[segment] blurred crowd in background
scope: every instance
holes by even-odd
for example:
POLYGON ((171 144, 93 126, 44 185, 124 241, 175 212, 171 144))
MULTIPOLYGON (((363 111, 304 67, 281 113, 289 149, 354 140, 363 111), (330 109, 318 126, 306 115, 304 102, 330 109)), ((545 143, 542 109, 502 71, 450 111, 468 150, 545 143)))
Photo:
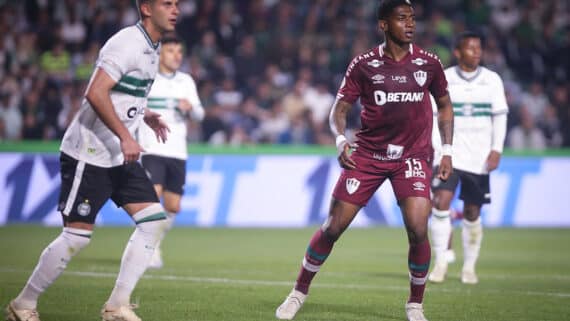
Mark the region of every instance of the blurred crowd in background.
MULTIPOLYGON (((328 125, 328 114, 347 66, 353 57, 382 42, 375 15, 377 1, 365 0, 235 0, 181 0, 178 33, 186 48, 184 63, 181 70, 190 73, 196 81, 207 116, 201 124, 189 122, 189 142, 236 145, 265 143, 284 144, 334 144, 328 125)), ((500 74, 504 82, 510 110, 508 125, 507 146, 516 149, 536 149, 570 147, 570 2, 563 0, 439 0, 435 1, 413 1, 417 17, 416 44, 438 54, 446 68, 454 63, 452 50, 455 36, 465 29, 480 31, 485 38, 484 65, 500 74)), ((79 107, 100 48, 108 38, 122 27, 136 23, 138 16, 133 0, 30 0, 12 1, 0 0, 0 140, 58 140, 79 107)), ((359 127, 359 106, 354 106, 347 123, 353 131, 359 127)))

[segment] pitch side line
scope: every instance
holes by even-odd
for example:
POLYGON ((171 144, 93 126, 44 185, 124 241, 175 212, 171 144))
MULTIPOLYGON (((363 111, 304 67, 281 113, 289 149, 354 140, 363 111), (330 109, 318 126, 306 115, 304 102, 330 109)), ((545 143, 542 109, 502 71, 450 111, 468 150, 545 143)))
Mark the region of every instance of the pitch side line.
MULTIPOLYGON (((173 275, 155 275, 151 274, 142 276, 145 279, 150 279, 168 281, 174 281, 178 282, 183 281, 199 283, 231 284, 236 285, 284 286, 292 287, 293 283, 285 281, 253 280, 206 277, 179 276, 173 275)), ((315 283, 311 287, 326 288, 368 290, 379 290, 406 291, 410 288, 407 286, 376 285, 347 284, 327 283, 315 283)), ((565 298, 570 298, 570 293, 558 292, 522 291, 511 291, 487 289, 480 292, 495 293, 504 293, 508 292, 531 296, 545 296, 565 298)), ((99 278, 116 278, 117 273, 80 271, 65 271, 64 275, 99 278)), ((430 292, 463 293, 463 289, 446 289, 434 287, 430 287, 430 292)), ((0 268, 0 273, 30 273, 25 271, 8 268, 0 268)))

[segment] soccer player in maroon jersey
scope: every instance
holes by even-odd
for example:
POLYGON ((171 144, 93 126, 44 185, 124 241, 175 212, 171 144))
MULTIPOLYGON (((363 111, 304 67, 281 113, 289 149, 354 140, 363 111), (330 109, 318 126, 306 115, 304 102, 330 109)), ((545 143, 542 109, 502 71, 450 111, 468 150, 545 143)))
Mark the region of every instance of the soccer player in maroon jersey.
POLYGON ((427 232, 428 217, 431 210, 430 185, 433 149, 431 145, 432 115, 429 93, 436 99, 439 115, 438 122, 444 150, 438 174, 439 179, 446 180, 452 171, 451 150, 453 131, 453 111, 447 89, 447 84, 441 63, 436 56, 411 43, 415 29, 415 13, 409 0, 384 0, 378 7, 378 23, 385 36, 385 42, 354 58, 348 67, 331 111, 330 126, 336 137, 336 143, 339 154, 338 161, 343 170, 334 189, 328 218, 313 236, 306 251, 295 286, 276 312, 277 319, 291 320, 305 301, 311 281, 329 255, 335 243, 357 214, 386 179, 390 180, 403 216, 409 242, 408 261, 410 280, 410 295, 404 307, 409 321, 425 321, 422 304, 425 286, 431 255, 427 232), (358 98, 362 105, 361 120, 362 126, 356 136, 356 142, 350 143, 344 135, 347 113, 358 98))

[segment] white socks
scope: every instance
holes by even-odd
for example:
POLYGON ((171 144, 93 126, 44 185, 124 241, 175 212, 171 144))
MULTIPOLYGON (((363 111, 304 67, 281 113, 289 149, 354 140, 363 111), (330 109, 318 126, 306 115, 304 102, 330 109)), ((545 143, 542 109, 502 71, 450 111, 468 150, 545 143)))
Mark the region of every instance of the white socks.
POLYGON ((476 262, 478 258, 483 236, 483 230, 480 217, 476 221, 470 222, 463 218, 462 225, 462 236, 464 256, 464 261, 463 270, 469 270, 474 271, 476 262))
POLYGON ((176 213, 166 212, 165 227, 165 231, 161 238, 156 246, 156 248, 159 248, 161 243, 165 236, 167 232, 171 230, 174 224, 174 222, 176 217, 176 213))
POLYGON ((36 309, 39 296, 58 278, 65 269, 72 257, 89 244, 92 231, 66 227, 61 234, 44 249, 34 270, 26 284, 14 302, 16 309, 36 309))
POLYGON ((136 285, 144 273, 158 243, 162 238, 166 229, 166 216, 162 207, 158 202, 133 215, 133 218, 137 225, 126 247, 122 257, 120 269, 115 286, 106 304, 106 308, 118 308, 121 306, 126 306, 130 304, 130 296, 136 285))
POLYGON ((450 216, 450 210, 439 210, 435 208, 432 208, 432 216, 430 221, 431 239, 431 245, 434 250, 435 254, 435 260, 436 264, 440 263, 447 262, 446 253, 448 246, 449 239, 451 234, 452 228, 450 216))

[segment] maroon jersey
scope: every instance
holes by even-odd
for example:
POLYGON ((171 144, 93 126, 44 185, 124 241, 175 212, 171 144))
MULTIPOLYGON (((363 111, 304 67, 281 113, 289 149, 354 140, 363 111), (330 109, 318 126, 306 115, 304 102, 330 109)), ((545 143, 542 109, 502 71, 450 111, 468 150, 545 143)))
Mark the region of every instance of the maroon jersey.
POLYGON ((409 158, 420 158, 430 160, 433 154, 431 143, 432 122, 433 114, 429 94, 430 92, 436 99, 448 94, 447 83, 441 63, 436 56, 412 44, 408 55, 398 62, 383 54, 383 44, 354 58, 348 67, 337 95, 338 99, 352 104, 359 98, 362 106, 361 119, 362 127, 356 135, 358 147, 376 159, 383 161, 391 161, 409 158))

